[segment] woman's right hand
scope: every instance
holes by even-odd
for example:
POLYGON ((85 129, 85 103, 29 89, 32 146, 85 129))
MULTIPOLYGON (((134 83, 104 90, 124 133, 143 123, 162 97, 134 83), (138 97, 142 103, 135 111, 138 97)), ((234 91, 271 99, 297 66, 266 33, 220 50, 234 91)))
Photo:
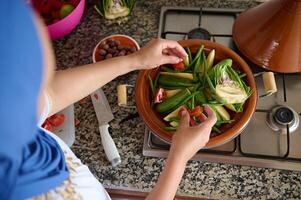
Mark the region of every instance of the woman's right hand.
POLYGON ((185 109, 181 111, 181 119, 180 124, 178 129, 175 133, 172 140, 171 149, 170 153, 176 156, 184 162, 186 162, 197 153, 198 149, 199 150, 205 146, 209 140, 211 130, 217 119, 216 118, 215 114, 209 106, 205 104, 205 109, 204 109, 207 114, 207 118, 200 124, 196 126, 190 127, 190 116, 187 110, 185 109))
POLYGON ((183 47, 177 42, 175 41, 163 39, 157 38, 159 39, 154 39, 149 42, 142 48, 138 51, 130 56, 134 58, 137 58, 133 60, 138 60, 137 65, 135 66, 137 70, 144 69, 151 69, 164 64, 175 64, 181 62, 183 58, 187 56, 187 54, 183 47))

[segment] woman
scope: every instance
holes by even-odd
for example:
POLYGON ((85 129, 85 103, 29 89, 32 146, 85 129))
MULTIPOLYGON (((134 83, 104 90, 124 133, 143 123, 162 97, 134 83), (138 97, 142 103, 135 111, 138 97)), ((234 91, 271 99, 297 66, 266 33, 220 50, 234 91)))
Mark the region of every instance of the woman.
MULTIPOLYGON (((91 173, 87 167, 83 165, 63 141, 51 133, 41 128, 40 124, 47 116, 51 115, 86 96, 118 76, 134 70, 149 69, 168 63, 177 63, 187 56, 185 50, 175 41, 156 39, 151 41, 139 51, 131 55, 115 58, 92 64, 62 71, 54 72, 55 66, 54 55, 48 38, 42 23, 22 1, 12 1, 1 5, 0 9, 1 41, 0 51, 2 72, 0 76, 1 93, 0 112, 0 199, 110 199, 101 185, 91 173)), ((208 142, 211 129, 217 119, 209 107, 204 106, 208 117, 202 124, 194 127, 189 126, 190 117, 186 110, 182 111, 179 129, 174 135, 169 155, 166 161, 165 168, 160 176, 157 184, 147 198, 152 199, 173 199, 182 176, 187 162, 194 154, 208 142)))

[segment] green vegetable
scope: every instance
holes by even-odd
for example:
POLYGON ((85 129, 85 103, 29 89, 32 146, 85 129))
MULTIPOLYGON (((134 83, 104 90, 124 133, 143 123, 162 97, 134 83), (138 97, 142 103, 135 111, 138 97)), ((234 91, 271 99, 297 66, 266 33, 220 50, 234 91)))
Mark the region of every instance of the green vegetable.
POLYGON ((186 68, 189 67, 189 57, 187 56, 183 58, 183 61, 184 65, 186 68))
POLYGON ((155 94, 155 88, 151 77, 150 76, 149 74, 148 77, 151 89, 152 93, 152 96, 156 95, 155 94))
POLYGON ((193 80, 193 74, 189 73, 177 72, 179 73, 171 72, 160 72, 160 74, 165 75, 173 76, 182 78, 186 78, 192 80, 193 80))
POLYGON ((169 127, 167 126, 162 128, 167 131, 171 131, 172 132, 177 130, 177 127, 169 127))
POLYGON ((243 110, 243 103, 238 103, 240 104, 226 104, 225 107, 228 108, 228 109, 233 111, 237 113, 240 112, 244 111, 243 110))
POLYGON ((208 66, 207 61, 204 50, 201 55, 202 64, 200 65, 201 67, 199 75, 199 77, 203 84, 205 84, 205 75, 206 75, 208 71, 208 66))
POLYGON ((191 93, 188 89, 184 89, 182 90, 173 96, 158 104, 157 107, 157 111, 161 113, 165 113, 171 110, 179 107, 183 101, 185 101, 189 96, 190 98, 191 93))
POLYGON ((209 104, 208 105, 214 112, 216 116, 217 120, 217 121, 221 121, 221 117, 215 107, 215 105, 209 104))
POLYGON ((198 81, 198 77, 199 79, 198 75, 200 72, 201 65, 200 67, 201 63, 201 58, 199 57, 196 62, 194 66, 193 67, 193 77, 195 81, 198 81))
POLYGON ((232 59, 225 59, 220 62, 212 68, 209 72, 206 77, 207 82, 210 88, 211 93, 212 97, 221 103, 227 104, 244 103, 251 94, 251 89, 241 80, 236 71, 232 69, 232 59))
POLYGON ((171 121, 179 122, 180 121, 180 117, 176 116, 178 117, 171 117, 170 120, 171 121))
POLYGON ((115 19, 120 17, 124 17, 130 14, 131 12, 134 7, 136 0, 99 0, 99 4, 95 5, 94 7, 99 14, 103 16, 107 19, 115 19))
POLYGON ((175 70, 165 66, 161 66, 160 70, 166 72, 176 73, 176 71, 175 70))
POLYGON ((180 107, 176 109, 170 113, 165 117, 164 118, 165 121, 174 121, 173 118, 178 118, 180 109, 183 107, 181 105, 180 107))
POLYGON ((173 127, 178 127, 179 126, 179 122, 173 121, 169 123, 171 124, 170 125, 173 127))
POLYGON ((196 103, 202 105, 207 103, 207 100, 202 90, 199 90, 199 93, 195 95, 195 99, 196 103))
POLYGON ((185 49, 188 55, 188 66, 185 67, 189 67, 190 66, 190 62, 192 62, 192 57, 190 49, 187 47, 185 49))
POLYGON ((221 126, 223 124, 229 124, 235 121, 236 120, 219 120, 221 121, 217 121, 215 125, 217 127, 221 126))
POLYGON ((216 110, 219 114, 223 120, 230 120, 230 115, 224 107, 220 105, 216 105, 215 108, 216 110))
POLYGON ((166 75, 160 75, 159 79, 158 80, 159 85, 163 86, 172 87, 188 87, 193 86, 195 85, 192 80, 185 78, 178 77, 166 75))
POLYGON ((165 90, 166 96, 168 98, 173 96, 178 93, 181 89, 175 89, 173 90, 165 90))
POLYGON ((189 67, 190 65, 190 67, 194 65, 201 55, 202 52, 204 48, 204 45, 201 45, 198 50, 196 54, 196 55, 192 61, 192 63, 191 61, 189 67))
POLYGON ((214 48, 213 50, 211 50, 207 57, 207 61, 208 69, 207 68, 208 72, 212 67, 214 63, 215 52, 214 48))
POLYGON ((220 134, 222 132, 215 126, 213 126, 212 129, 213 131, 220 134))

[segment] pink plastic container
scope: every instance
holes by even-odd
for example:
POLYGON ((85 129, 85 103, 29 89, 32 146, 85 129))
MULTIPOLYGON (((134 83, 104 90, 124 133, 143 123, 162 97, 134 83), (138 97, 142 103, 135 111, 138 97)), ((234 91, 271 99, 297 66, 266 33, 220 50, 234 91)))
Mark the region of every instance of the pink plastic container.
POLYGON ((84 9, 85 5, 85 0, 80 0, 80 1, 76 8, 67 16, 61 20, 53 24, 47 26, 49 35, 53 40, 61 38, 68 34, 78 25, 83 14, 84 9))

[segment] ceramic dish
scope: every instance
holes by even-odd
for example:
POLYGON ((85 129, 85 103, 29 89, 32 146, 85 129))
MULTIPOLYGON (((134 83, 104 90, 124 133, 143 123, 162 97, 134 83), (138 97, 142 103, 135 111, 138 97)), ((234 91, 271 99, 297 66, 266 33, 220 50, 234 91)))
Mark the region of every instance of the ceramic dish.
MULTIPOLYGON (((223 59, 230 58, 233 60, 233 68, 242 72, 246 74, 244 79, 248 86, 250 86, 252 90, 252 94, 249 98, 244 105, 244 111, 241 113, 230 113, 232 119, 236 120, 233 123, 225 125, 221 127, 221 134, 211 138, 210 139, 205 148, 210 148, 218 146, 223 144, 229 141, 238 135, 246 127, 252 116, 255 110, 257 101, 257 91, 254 78, 252 72, 246 62, 232 50, 220 44, 209 41, 203 40, 183 40, 178 42, 184 47, 189 47, 192 53, 195 54, 200 45, 203 44, 205 47, 205 53, 208 54, 212 48, 216 50, 215 63, 223 59)), ((161 69, 157 68, 150 70, 143 70, 139 73, 136 84, 135 91, 136 105, 139 113, 141 117, 144 121, 148 128, 157 136, 169 144, 171 142, 173 133, 167 131, 163 129, 167 124, 163 120, 161 115, 153 109, 151 109, 151 93, 150 84, 148 78, 149 74, 153 80, 161 69)))
POLYGON ((99 42, 95 47, 93 51, 93 53, 92 58, 94 63, 102 60, 100 56, 100 52, 101 44, 109 39, 116 40, 114 41, 119 41, 121 46, 126 47, 130 47, 135 48, 136 51, 140 49, 139 44, 132 38, 128 36, 124 35, 113 35, 106 37, 99 42))

